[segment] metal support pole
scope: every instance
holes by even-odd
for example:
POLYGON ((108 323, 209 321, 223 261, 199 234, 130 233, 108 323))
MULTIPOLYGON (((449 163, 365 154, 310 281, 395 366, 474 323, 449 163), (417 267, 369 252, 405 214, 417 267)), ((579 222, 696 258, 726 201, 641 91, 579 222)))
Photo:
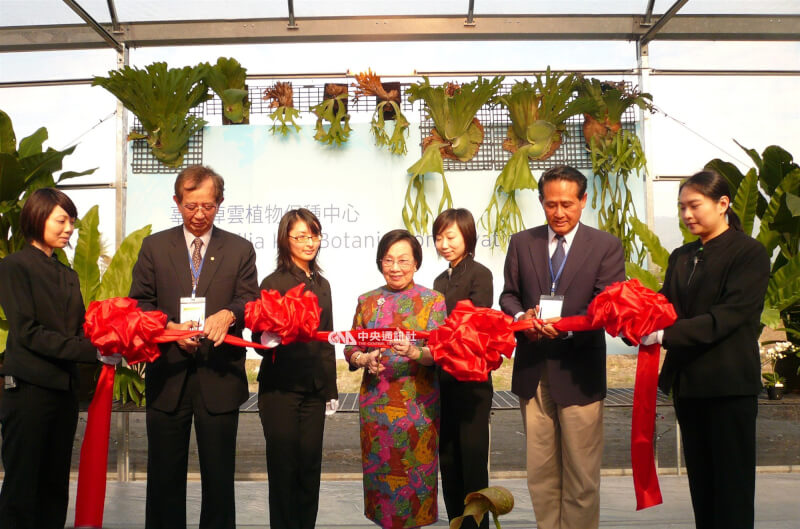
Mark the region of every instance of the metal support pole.
MULTIPOLYGON (((121 102, 117 101, 116 118, 117 125, 116 138, 116 154, 115 195, 116 216, 115 237, 115 248, 118 248, 125 236, 127 185, 127 152, 128 114, 121 102)), ((124 44, 122 50, 117 53, 117 70, 129 65, 129 48, 124 44)))
MULTIPOLYGON (((653 183, 654 175, 652 159, 653 152, 651 139, 651 116, 648 110, 641 111, 640 129, 640 135, 643 146, 646 159, 645 171, 645 204, 646 224, 652 230, 654 230, 654 187, 653 183)), ((637 42, 636 48, 639 77, 638 82, 640 92, 646 93, 650 93, 650 78, 651 70, 649 66, 649 53, 648 44, 644 44, 637 42)), ((648 269, 653 270, 654 265, 651 259, 648 259, 648 269)))

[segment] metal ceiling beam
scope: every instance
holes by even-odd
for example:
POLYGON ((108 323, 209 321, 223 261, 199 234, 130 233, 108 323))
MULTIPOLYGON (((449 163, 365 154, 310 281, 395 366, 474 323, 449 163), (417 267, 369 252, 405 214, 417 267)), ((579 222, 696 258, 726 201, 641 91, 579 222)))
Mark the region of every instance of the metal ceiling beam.
POLYGON ((109 45, 119 52, 123 50, 123 45, 102 26, 74 0, 63 0, 65 4, 69 7, 81 18, 89 25, 91 29, 95 32, 109 45))
POLYGON ((664 26, 669 21, 674 18, 677 13, 689 0, 677 0, 667 11, 664 15, 662 15, 656 23, 652 25, 648 31, 639 39, 640 46, 643 46, 649 43, 664 26))
POLYGON ((116 32, 120 32, 120 27, 114 0, 107 0, 107 3, 110 17, 112 24, 112 31, 116 32))
POLYGON ((648 0, 648 2, 644 19, 644 25, 650 25, 652 20, 652 16, 654 7, 655 0, 648 0))
MULTIPOLYGON (((220 44, 318 42, 436 41, 471 40, 609 40, 637 41, 647 33, 648 27, 642 27, 644 15, 581 16, 481 16, 474 26, 465 26, 462 15, 430 17, 352 17, 302 18, 297 29, 287 29, 287 18, 246 20, 157 22, 121 24, 118 40, 133 47, 220 44)), ((661 40, 800 41, 800 15, 775 16, 765 15, 727 15, 715 16, 679 15, 673 17, 654 37, 661 40)), ((0 52, 102 48, 109 42, 83 24, 50 26, 0 27, 0 52)))

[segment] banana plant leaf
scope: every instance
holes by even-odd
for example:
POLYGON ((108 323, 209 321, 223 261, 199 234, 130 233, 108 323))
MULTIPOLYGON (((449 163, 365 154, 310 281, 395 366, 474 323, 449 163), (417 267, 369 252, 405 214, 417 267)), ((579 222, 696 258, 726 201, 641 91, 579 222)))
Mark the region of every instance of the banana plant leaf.
POLYGON ((223 115, 233 123, 244 123, 249 122, 250 103, 247 98, 246 77, 247 70, 234 58, 219 57, 216 64, 212 66, 208 65, 206 83, 221 99, 223 108, 223 115))
POLYGON ((741 222, 744 233, 748 235, 752 235, 753 228, 757 210, 758 200, 761 195, 758 189, 758 175, 755 169, 751 169, 741 181, 733 199, 732 209, 739 218, 741 222))
POLYGON ((348 141, 350 133, 352 129, 349 125, 350 116, 347 112, 346 104, 347 98, 346 92, 333 98, 323 100, 321 103, 311 108, 312 112, 318 117, 315 125, 316 131, 314 138, 320 142, 329 145, 335 144, 340 146, 348 141), (323 122, 328 121, 329 125, 327 131, 324 127, 323 122))
POLYGON ((102 300, 114 297, 124 297, 128 295, 132 279, 131 271, 136 262, 144 238, 151 234, 151 224, 131 233, 125 238, 116 251, 102 277, 95 299, 102 300))
POLYGON ((4 353, 9 329, 9 325, 1 305, 0 307, 0 362, 2 362, 2 358, 1 354, 4 353))
POLYGON ((15 152, 17 147, 16 138, 13 128, 13 124, 11 119, 5 111, 0 110, 0 153, 6 153, 10 154, 15 152))
POLYGON ((115 372, 113 388, 113 400, 121 401, 123 405, 129 400, 133 401, 138 406, 142 406, 146 403, 145 394, 145 383, 143 377, 135 370, 118 364, 115 372))
POLYGON ((636 263, 628 261, 625 264, 626 277, 630 279, 638 279, 645 287, 657 292, 660 290, 663 284, 663 274, 657 275, 645 269, 636 263))
MULTIPOLYGON (((188 139, 207 123, 202 119, 188 114, 190 109, 209 99, 208 87, 205 81, 208 75, 209 65, 205 63, 192 67, 169 69, 165 62, 156 62, 141 69, 130 67, 110 71, 108 77, 95 77, 91 86, 101 86, 117 97, 127 109, 138 117, 147 134, 144 135, 154 154, 167 167, 179 167, 188 148, 188 139)), ((140 139, 142 135, 130 134, 128 139, 140 139)))
POLYGON ((78 235, 72 266, 79 278, 80 287, 85 306, 88 307, 89 303, 96 299, 96 294, 100 286, 100 272, 98 264, 101 252, 101 236, 98 228, 99 224, 98 206, 96 204, 84 214, 76 224, 78 235))

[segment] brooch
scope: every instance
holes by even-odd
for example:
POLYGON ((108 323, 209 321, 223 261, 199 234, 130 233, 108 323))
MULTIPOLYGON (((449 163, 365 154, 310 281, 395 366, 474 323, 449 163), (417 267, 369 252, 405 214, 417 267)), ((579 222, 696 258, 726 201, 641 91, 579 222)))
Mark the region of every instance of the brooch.
POLYGON ((382 297, 377 300, 377 306, 380 307, 385 303, 385 298, 382 297))

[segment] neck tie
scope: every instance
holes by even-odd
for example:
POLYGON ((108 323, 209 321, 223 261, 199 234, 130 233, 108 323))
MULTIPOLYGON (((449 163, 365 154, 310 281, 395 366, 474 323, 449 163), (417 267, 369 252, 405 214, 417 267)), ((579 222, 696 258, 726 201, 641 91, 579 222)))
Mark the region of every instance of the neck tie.
POLYGON ((192 285, 194 289, 196 286, 197 279, 194 274, 197 274, 199 278, 199 272, 201 264, 202 258, 201 253, 201 249, 203 242, 201 238, 197 237, 193 240, 192 244, 194 248, 192 255, 192 285))
POLYGON ((555 281, 555 277, 558 273, 563 262, 565 258, 565 253, 564 248, 565 238, 561 235, 556 235, 556 247, 551 259, 552 272, 554 273, 553 281, 555 281))

